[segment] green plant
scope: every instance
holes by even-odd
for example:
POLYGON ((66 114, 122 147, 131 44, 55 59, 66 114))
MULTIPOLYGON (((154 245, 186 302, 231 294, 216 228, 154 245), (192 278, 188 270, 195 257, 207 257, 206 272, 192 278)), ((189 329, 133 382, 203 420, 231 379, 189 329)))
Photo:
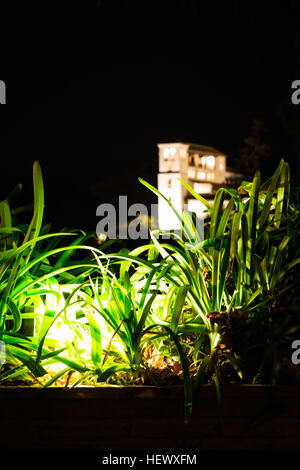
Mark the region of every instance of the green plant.
POLYGON ((299 276, 296 276, 296 267, 300 260, 297 239, 299 232, 299 208, 290 199, 289 166, 282 160, 273 176, 265 184, 261 184, 260 173, 256 172, 252 183, 245 182, 239 189, 219 189, 211 206, 186 183, 182 182, 192 195, 205 204, 210 216, 205 228, 204 240, 200 240, 192 216, 186 210, 181 216, 167 199, 152 186, 140 179, 143 184, 168 203, 183 224, 182 236, 173 235, 173 242, 162 243, 152 235, 153 243, 168 268, 164 277, 171 291, 190 285, 186 299, 187 307, 186 312, 192 312, 192 316, 181 317, 182 325, 197 324, 197 328, 191 328, 190 332, 198 336, 193 348, 193 361, 201 360, 195 379, 196 386, 202 383, 205 376, 204 372, 210 370, 218 391, 220 387, 221 367, 230 361, 232 368, 240 379, 255 381, 264 358, 260 357, 250 370, 251 362, 247 357, 249 351, 257 346, 257 333, 262 332, 261 340, 268 334, 272 320, 270 314, 281 297, 299 285, 299 276), (232 331, 239 331, 239 347, 235 348, 232 341, 232 331), (224 204, 226 194, 229 198, 225 209, 224 204))
MULTIPOLYGON (((22 225, 12 226, 12 213, 10 209, 8 199, 0 202, 1 229, 0 236, 1 250, 0 283, 0 339, 6 343, 7 362, 14 367, 0 376, 0 380, 15 377, 29 371, 36 377, 41 377, 47 372, 35 356, 44 331, 50 323, 56 309, 65 304, 63 291, 60 286, 79 283, 94 270, 95 266, 85 259, 78 261, 69 259, 79 250, 91 251, 91 247, 81 244, 90 236, 82 233, 74 239, 75 234, 71 232, 49 233, 50 226, 41 227, 44 207, 44 195, 42 175, 39 164, 35 162, 33 169, 34 197, 34 211, 32 219, 29 225, 22 225), (31 319, 35 324, 28 336, 24 334, 24 325, 31 319), (65 237, 73 238, 67 246, 58 246, 65 237)), ((55 351, 43 350, 43 359, 50 359, 63 362, 67 360, 59 355, 62 349, 55 351)))
POLYGON ((49 226, 42 226, 44 199, 42 175, 38 163, 34 163, 34 211, 29 225, 13 224, 14 214, 10 209, 9 198, 0 203, 0 296, 0 339, 7 344, 7 361, 0 373, 0 383, 27 378, 47 387, 59 382, 72 387, 82 384, 113 383, 126 384, 172 382, 172 376, 183 382, 185 395, 185 420, 189 421, 194 400, 201 385, 210 381, 214 384, 220 412, 221 408, 221 390, 223 381, 269 382, 275 385, 283 375, 296 377, 287 356, 290 342, 300 328, 300 315, 294 300, 299 294, 299 270, 300 254, 297 240, 299 233, 299 206, 298 191, 290 189, 289 166, 282 160, 272 178, 262 185, 257 171, 252 182, 244 182, 239 189, 218 189, 211 205, 185 182, 181 183, 205 205, 209 214, 203 233, 199 232, 195 216, 186 210, 180 215, 169 201, 152 186, 142 180, 143 184, 169 204, 182 224, 182 236, 174 233, 168 242, 160 240, 161 230, 150 232, 151 242, 130 251, 124 248, 115 253, 104 253, 108 242, 97 249, 86 242, 92 235, 66 230, 52 234, 49 226), (33 321, 33 328, 26 330, 28 320, 33 321))

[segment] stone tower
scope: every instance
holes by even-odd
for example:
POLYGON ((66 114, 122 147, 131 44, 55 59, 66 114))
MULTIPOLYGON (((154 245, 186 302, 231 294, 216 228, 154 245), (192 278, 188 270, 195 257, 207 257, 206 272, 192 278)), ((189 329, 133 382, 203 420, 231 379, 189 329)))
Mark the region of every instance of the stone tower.
MULTIPOLYGON (((241 175, 226 171, 226 155, 212 147, 188 143, 174 142, 176 143, 158 143, 159 166, 158 181, 158 190, 170 201, 181 215, 183 208, 196 212, 199 217, 205 217, 204 209, 204 205, 190 194, 178 179, 180 178, 187 182, 194 190, 197 193, 203 195, 208 200, 213 199, 215 192, 219 185, 226 184, 226 178, 239 178, 241 175)), ((175 230, 180 228, 180 222, 174 213, 165 201, 159 198, 158 203, 158 218, 159 228, 163 230, 175 230)))
MULTIPOLYGON (((188 179, 188 161, 187 154, 189 146, 187 144, 177 143, 173 143, 171 144, 158 144, 159 156, 158 190, 170 201, 180 214, 182 213, 184 206, 184 202, 187 192, 185 188, 177 178, 188 179)), ((159 228, 165 230, 180 229, 180 223, 178 219, 166 202, 159 198, 158 203, 158 214, 159 228)))

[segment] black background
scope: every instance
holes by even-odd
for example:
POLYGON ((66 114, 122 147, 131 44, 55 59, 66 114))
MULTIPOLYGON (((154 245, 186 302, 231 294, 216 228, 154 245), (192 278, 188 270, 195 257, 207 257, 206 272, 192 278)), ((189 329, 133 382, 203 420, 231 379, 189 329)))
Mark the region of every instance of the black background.
POLYGON ((1 6, 1 39, 0 78, 7 84, 7 105, 0 108, 1 199, 18 182, 24 183, 23 194, 19 196, 16 205, 32 200, 32 164, 37 159, 41 164, 44 178, 46 203, 45 218, 59 228, 64 226, 94 230, 96 226, 96 207, 103 202, 117 203, 118 194, 127 194, 130 202, 156 202, 154 196, 136 180, 140 176, 155 185, 157 172, 157 143, 177 139, 215 146, 228 155, 229 164, 235 165, 244 139, 249 136, 253 119, 263 119, 272 149, 272 159, 261 169, 269 176, 282 156, 292 165, 293 183, 298 182, 299 174, 300 135, 299 118, 300 108, 291 103, 291 82, 300 78, 299 20, 300 4, 299 0, 264 2, 230 0, 226 2, 186 0, 148 0, 130 1, 112 0, 72 2, 63 0, 59 2, 13 2, 8 11, 1 6))

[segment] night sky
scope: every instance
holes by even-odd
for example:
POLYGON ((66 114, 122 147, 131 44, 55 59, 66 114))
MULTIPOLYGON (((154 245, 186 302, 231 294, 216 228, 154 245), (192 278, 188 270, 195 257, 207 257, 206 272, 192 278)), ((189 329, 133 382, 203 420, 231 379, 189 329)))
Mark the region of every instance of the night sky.
POLYGON ((264 169, 270 175, 281 155, 292 164, 293 178, 299 177, 300 133, 300 108, 291 103, 291 82, 300 78, 300 2, 296 0, 281 2, 254 2, 233 0, 225 2, 186 0, 119 0, 85 1, 80 2, 14 2, 9 12, 2 11, 0 78, 7 84, 7 105, 0 107, 1 177, 1 198, 20 181, 24 184, 23 193, 15 200, 16 206, 32 200, 32 164, 37 159, 42 166, 45 188, 45 222, 52 222, 54 226, 94 230, 96 226, 96 207, 103 202, 117 203, 118 195, 128 194, 129 202, 156 202, 155 197, 137 181, 138 175, 155 185, 157 170, 157 143, 176 139, 214 146, 227 154, 232 165, 238 161, 243 140, 249 136, 253 119, 263 119, 273 156, 264 169))

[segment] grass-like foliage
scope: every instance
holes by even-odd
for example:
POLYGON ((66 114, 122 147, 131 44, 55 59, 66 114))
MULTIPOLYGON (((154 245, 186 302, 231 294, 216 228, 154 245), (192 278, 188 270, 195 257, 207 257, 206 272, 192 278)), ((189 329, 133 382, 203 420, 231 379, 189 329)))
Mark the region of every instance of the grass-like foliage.
MULTIPOLYGON (((198 233, 194 217, 187 210, 180 214, 168 203, 183 223, 182 237, 175 232, 169 241, 164 241, 159 230, 150 233, 150 242, 131 251, 124 249, 116 253, 106 252, 106 246, 96 247, 90 241, 93 235, 66 230, 52 234, 50 226, 43 226, 44 194, 41 170, 37 161, 33 168, 34 201, 32 219, 27 225, 17 223, 22 209, 11 209, 12 200, 19 188, 15 189, 0 205, 0 339, 6 344, 6 362, 0 370, 0 384, 25 383, 44 387, 61 384, 72 387, 81 384, 95 385, 103 383, 168 385, 183 382, 185 394, 185 420, 189 421, 194 397, 203 383, 214 383, 219 406, 221 402, 222 383, 230 381, 245 383, 272 383, 298 381, 300 375, 291 361, 291 341, 296 338, 300 323, 300 315, 298 303, 300 250, 297 238, 299 234, 299 192, 290 186, 289 165, 282 160, 273 176, 266 183, 261 182, 260 172, 256 172, 252 182, 244 182, 239 189, 219 189, 210 205, 186 183, 182 182, 191 194, 205 204, 209 217, 205 219, 204 238, 198 233)), ((154 187, 140 179, 142 183, 160 197, 165 198, 154 187)))

